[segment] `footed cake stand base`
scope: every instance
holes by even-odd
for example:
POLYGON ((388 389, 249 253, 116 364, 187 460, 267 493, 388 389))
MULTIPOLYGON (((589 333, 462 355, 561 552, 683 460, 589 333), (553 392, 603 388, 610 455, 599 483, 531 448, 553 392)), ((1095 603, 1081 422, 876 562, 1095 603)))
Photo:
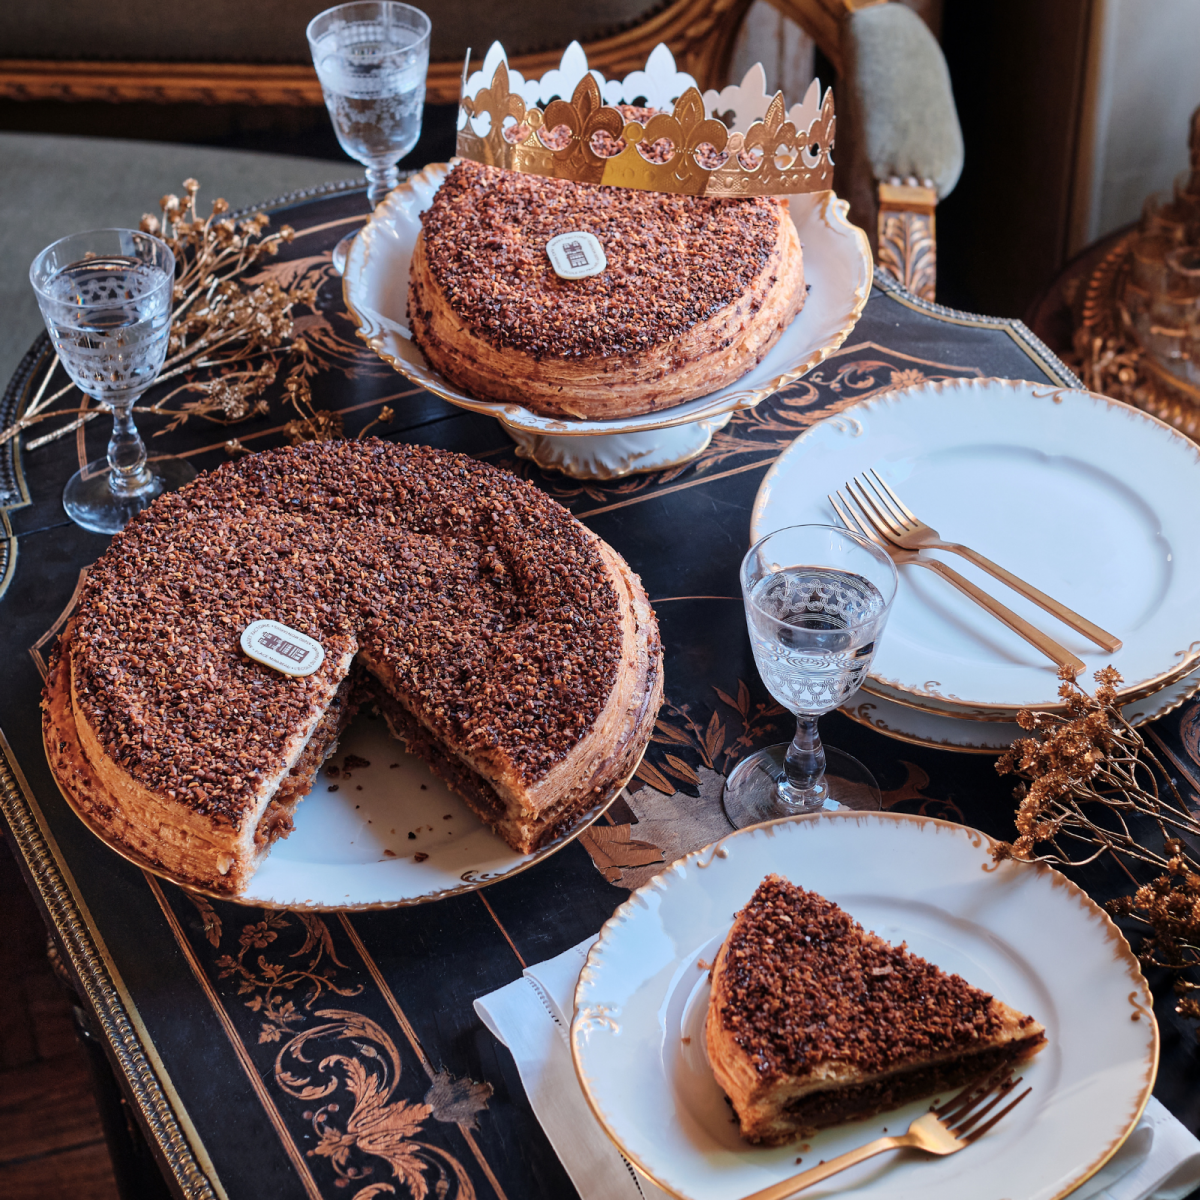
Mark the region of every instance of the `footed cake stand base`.
POLYGON ((535 434, 506 427, 508 433, 517 444, 517 455, 531 460, 544 470, 554 469, 579 480, 613 480, 630 474, 648 472, 684 464, 699 456, 709 444, 714 433, 725 426, 733 414, 727 413, 716 418, 641 432, 562 436, 535 434))

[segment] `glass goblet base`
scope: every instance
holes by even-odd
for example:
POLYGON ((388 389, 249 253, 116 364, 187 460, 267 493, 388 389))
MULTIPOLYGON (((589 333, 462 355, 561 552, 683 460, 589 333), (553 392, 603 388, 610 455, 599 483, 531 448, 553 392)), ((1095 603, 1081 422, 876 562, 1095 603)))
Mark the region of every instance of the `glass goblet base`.
POLYGON ((786 778, 785 757, 790 744, 782 743, 761 750, 740 762, 726 780, 722 802, 727 817, 736 830, 778 818, 825 811, 878 811, 883 806, 878 784, 869 770, 855 758, 828 745, 824 746, 826 768, 815 802, 807 807, 788 804, 780 794, 778 784, 786 778))
POLYGON ((104 534, 114 534, 122 530, 135 515, 150 504, 155 497, 189 482, 196 477, 196 470, 184 459, 164 457, 146 462, 145 468, 149 476, 147 485, 134 494, 119 494, 110 485, 111 467, 106 459, 95 460, 70 478, 63 493, 63 504, 68 516, 83 529, 104 534))

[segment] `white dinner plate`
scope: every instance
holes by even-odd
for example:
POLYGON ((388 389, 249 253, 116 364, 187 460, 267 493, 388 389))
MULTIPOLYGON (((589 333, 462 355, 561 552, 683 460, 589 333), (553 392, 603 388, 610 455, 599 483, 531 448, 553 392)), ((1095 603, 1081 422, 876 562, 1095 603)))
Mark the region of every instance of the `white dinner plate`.
POLYGON ((829 191, 789 196, 789 208, 803 244, 805 282, 811 287, 805 306, 761 363, 735 383, 709 395, 661 411, 629 417, 590 421, 541 416, 515 404, 480 400, 457 389, 431 368, 411 339, 406 319, 410 260, 421 227, 420 218, 448 173, 449 164, 432 164, 399 185, 383 200, 351 246, 343 282, 344 300, 362 339, 397 370, 428 390, 457 405, 495 417, 509 428, 531 434, 604 435, 641 432, 712 419, 755 405, 817 365, 845 342, 867 301, 873 277, 873 262, 865 234, 847 219, 848 204, 829 191))
POLYGON ((279 909, 360 910, 405 906, 443 899, 518 873, 560 850, 593 823, 620 793, 592 808, 551 842, 530 854, 519 854, 488 827, 427 766, 390 735, 383 719, 361 711, 340 738, 338 751, 317 774, 313 787, 294 812, 294 832, 275 843, 241 895, 214 892, 177 879, 105 833, 63 786, 60 790, 79 818, 110 848, 148 871, 215 898, 252 906, 279 909))
MULTIPOLYGON (((947 553, 938 556, 1084 659, 1088 688, 1093 670, 1111 663, 1123 674, 1122 698, 1147 696, 1200 666, 1200 542, 1195 533, 1195 514, 1200 508, 1200 448, 1177 430, 1137 409, 1089 392, 1016 381, 971 379, 932 383, 887 392, 853 404, 810 428, 777 460, 760 488, 752 516, 751 541, 779 528, 802 523, 840 524, 826 496, 873 467, 917 515, 950 541, 965 543, 1121 638, 1124 646, 1114 654, 1102 650, 967 561, 947 553)), ((968 719, 1010 720, 1021 707, 1061 710, 1055 664, 927 569, 900 566, 901 586, 864 690, 903 703, 968 719)))
MULTIPOLYGON (((852 720, 902 742, 938 749, 997 755, 1007 750, 1015 739, 1032 736, 1015 722, 962 720, 859 691, 839 710, 852 720)), ((1122 707, 1123 717, 1133 725, 1138 726, 1167 715, 1200 691, 1200 671, 1196 671, 1144 698, 1131 701, 1122 707)))
POLYGON ((771 871, 835 901, 869 929, 955 973, 1043 1022, 1048 1045, 1021 1070, 1032 1093, 992 1131, 960 1153, 941 1159, 902 1154, 877 1157, 810 1189, 812 1200, 839 1194, 906 1200, 1051 1200, 1065 1195, 1102 1166, 1132 1131, 1151 1093, 1158 1061, 1158 1036, 1148 989, 1128 945, 1108 917, 1077 887, 1047 866, 991 862, 989 839, 978 831, 934 819, 896 814, 832 813, 751 827, 680 860, 635 892, 602 929, 579 980, 571 1038, 576 1071, 592 1110, 622 1152, 670 1194, 690 1200, 731 1200, 796 1174, 798 1154, 811 1166, 888 1132, 900 1132, 929 1106, 927 1100, 804 1139, 808 1146, 756 1147, 742 1141, 706 1059, 704 1025, 709 989, 708 970, 737 912, 771 871))

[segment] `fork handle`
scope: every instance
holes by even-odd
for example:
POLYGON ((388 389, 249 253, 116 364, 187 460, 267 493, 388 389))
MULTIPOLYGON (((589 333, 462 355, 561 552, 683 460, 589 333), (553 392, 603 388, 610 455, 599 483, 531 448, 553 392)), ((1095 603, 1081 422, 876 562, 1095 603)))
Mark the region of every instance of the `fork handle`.
POLYGON ((1114 652, 1122 648, 1122 641, 1087 619, 969 547, 939 540, 922 547, 928 549, 939 549, 960 555, 1003 582, 1008 586, 1106 650, 1114 652))
POLYGON ((1085 663, 1047 635, 940 560, 918 556, 909 561, 933 571, 989 612, 1019 636, 1033 645, 1058 665, 1070 667, 1080 674, 1084 671, 1085 663))
POLYGON ((743 1200, 783 1200, 812 1185, 880 1153, 914 1144, 907 1135, 882 1137, 778 1183, 769 1186, 743 1198, 743 1200))

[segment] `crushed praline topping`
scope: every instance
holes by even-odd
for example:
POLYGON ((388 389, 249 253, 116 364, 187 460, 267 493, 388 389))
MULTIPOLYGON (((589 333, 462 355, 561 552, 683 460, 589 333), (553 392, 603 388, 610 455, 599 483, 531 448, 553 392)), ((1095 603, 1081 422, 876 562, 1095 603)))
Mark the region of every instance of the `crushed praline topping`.
POLYGON ((1000 1025, 991 997, 956 975, 947 974, 901 946, 895 947, 868 933, 839 906, 774 874, 760 884, 731 934, 724 969, 720 1020, 763 1078, 802 1074, 827 1061, 851 1065, 868 1074, 917 1057, 970 1048, 996 1033, 1000 1025))
POLYGON ((340 658, 359 649, 385 668, 443 739, 514 770, 526 785, 536 782, 589 731, 612 689, 622 653, 618 600, 593 536, 547 495, 513 476, 462 455, 369 439, 355 442, 311 443, 245 457, 159 498, 120 534, 90 571, 79 604, 73 656, 75 686, 85 714, 106 752, 142 785, 236 824, 261 781, 284 766, 287 741, 326 701, 338 683, 340 658), (287 677, 252 660, 239 649, 241 629, 266 616, 318 639, 326 650, 325 664, 311 677, 287 677))
POLYGON ((747 295, 777 254, 784 211, 777 198, 711 199, 577 183, 499 170, 465 160, 453 168, 422 217, 429 270, 452 308, 475 335, 498 347, 511 347, 538 358, 599 358, 645 352, 680 336, 747 295), (551 237, 577 230, 593 233, 604 247, 609 266, 601 274, 576 280, 559 279, 544 250, 551 237))

